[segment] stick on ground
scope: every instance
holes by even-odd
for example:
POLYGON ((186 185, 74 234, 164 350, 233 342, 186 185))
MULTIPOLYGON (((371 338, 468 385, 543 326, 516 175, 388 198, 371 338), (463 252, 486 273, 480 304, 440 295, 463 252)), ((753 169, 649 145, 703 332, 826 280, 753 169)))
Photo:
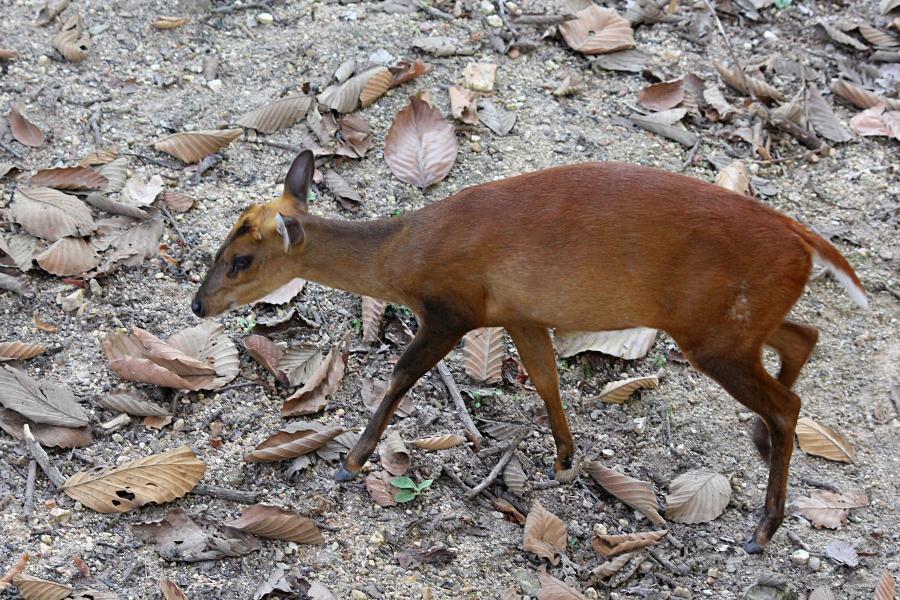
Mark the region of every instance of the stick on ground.
POLYGON ((485 479, 465 494, 468 498, 472 498, 483 491, 496 480, 505 467, 510 461, 514 454, 520 442, 524 439, 525 435, 523 434, 514 439, 485 479))
POLYGON ((37 464, 36 460, 31 460, 28 466, 25 495, 23 506, 23 514, 26 519, 30 518, 33 510, 34 498, 34 492, 36 476, 37 464))
POLYGON ((247 491, 237 490, 220 486, 200 484, 194 487, 191 493, 247 504, 253 504, 257 502, 260 493, 247 491))
POLYGON ((440 376, 446 387, 457 410, 458 415, 469 435, 470 439, 478 451, 484 438, 477 428, 469 413, 464 401, 449 369, 443 360, 437 362, 437 369, 440 376))
POLYGON ((31 455, 56 488, 57 490, 65 483, 66 479, 55 465, 51 461, 45 450, 41 446, 34 437, 28 425, 23 425, 24 437, 26 445, 31 455))

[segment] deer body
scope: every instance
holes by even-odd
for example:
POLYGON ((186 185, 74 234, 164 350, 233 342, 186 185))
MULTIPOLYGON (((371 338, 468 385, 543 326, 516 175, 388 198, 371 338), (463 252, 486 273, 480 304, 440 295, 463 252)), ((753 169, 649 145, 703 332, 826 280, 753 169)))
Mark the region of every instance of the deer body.
POLYGON ((564 166, 479 185, 400 217, 368 222, 339 222, 308 215, 305 203, 313 159, 300 154, 287 176, 285 196, 267 206, 248 208, 249 229, 257 228, 258 244, 275 228, 285 249, 281 255, 268 251, 268 273, 257 277, 254 289, 215 303, 227 291, 226 249, 240 244, 240 219, 195 299, 195 313, 214 312, 258 298, 297 275, 334 287, 407 305, 418 317, 420 328, 396 366, 383 401, 336 478, 351 479, 372 452, 404 394, 472 329, 496 325, 507 328, 547 409, 557 449, 556 476, 565 481, 575 477, 574 444, 560 400, 556 364, 548 328, 597 331, 646 326, 669 332, 692 364, 722 385, 732 396, 759 415, 753 439, 770 467, 765 513, 746 549, 758 553, 781 523, 799 399, 790 389, 817 340, 817 330, 784 319, 804 290, 814 261, 829 267, 858 302, 865 303, 861 284, 850 266, 831 244, 800 224, 754 200, 684 176, 628 164, 598 163, 564 166), (776 379, 766 372, 761 362, 763 344, 778 351, 783 365, 776 379))

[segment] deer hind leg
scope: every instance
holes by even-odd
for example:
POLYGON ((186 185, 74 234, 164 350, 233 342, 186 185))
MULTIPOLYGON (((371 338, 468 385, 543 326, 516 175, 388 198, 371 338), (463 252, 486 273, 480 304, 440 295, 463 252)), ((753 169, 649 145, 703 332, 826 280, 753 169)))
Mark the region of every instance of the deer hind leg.
MULTIPOLYGON (((818 339, 818 330, 813 327, 786 320, 773 331, 766 340, 765 344, 773 348, 779 355, 781 366, 777 378, 778 382, 786 388, 791 389, 799 375, 800 371, 807 361, 818 339)), ((771 438, 769 429, 761 418, 757 418, 754 427, 753 440, 763 460, 768 464, 771 454, 771 438)))
POLYGON ((577 464, 573 464, 574 442, 560 398, 559 381, 555 354, 548 329, 540 327, 507 327, 510 334, 519 352, 521 358, 535 386, 547 409, 551 429, 556 446, 555 478, 562 483, 571 482, 577 474, 577 464))
POLYGON ((688 355, 692 363, 718 383, 739 402, 759 415, 770 433, 771 443, 771 455, 764 513, 753 534, 743 548, 749 553, 760 553, 783 521, 789 465, 793 447, 793 437, 801 402, 799 397, 767 373, 761 364, 761 348, 757 347, 752 351, 736 355, 732 352, 710 353, 697 349, 688 355))

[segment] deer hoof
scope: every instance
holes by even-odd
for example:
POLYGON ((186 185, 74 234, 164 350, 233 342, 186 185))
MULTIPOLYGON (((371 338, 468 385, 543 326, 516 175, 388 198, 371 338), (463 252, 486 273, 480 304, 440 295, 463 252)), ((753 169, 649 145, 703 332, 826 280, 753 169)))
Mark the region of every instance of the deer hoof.
POLYGON ((334 477, 335 481, 340 482, 348 482, 354 479, 356 474, 349 471, 346 467, 342 466, 335 472, 334 477))
POLYGON ((751 537, 744 545, 743 548, 746 553, 751 555, 758 554, 762 554, 765 548, 762 544, 757 543, 755 539, 751 537))

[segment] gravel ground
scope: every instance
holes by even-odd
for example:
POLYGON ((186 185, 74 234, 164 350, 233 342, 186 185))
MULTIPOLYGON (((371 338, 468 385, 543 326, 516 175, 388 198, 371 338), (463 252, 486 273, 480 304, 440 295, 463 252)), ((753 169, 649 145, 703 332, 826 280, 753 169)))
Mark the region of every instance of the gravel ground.
MULTIPOLYGON (((595 529, 615 533, 647 530, 653 526, 584 477, 574 485, 532 491, 554 456, 549 429, 535 425, 518 453, 531 479, 521 507, 536 499, 566 522, 570 538, 566 559, 549 571, 594 598, 738 597, 762 576, 775 572, 790 582, 801 598, 818 585, 829 584, 838 598, 869 598, 883 569, 898 573, 897 505, 900 488, 900 426, 895 409, 899 380, 897 203, 900 185, 897 142, 865 137, 837 147, 826 159, 752 165, 780 191, 765 202, 833 236, 868 288, 872 310, 861 313, 830 277, 813 280, 793 316, 820 328, 820 341, 797 386, 806 415, 839 429, 857 449, 854 464, 838 464, 795 452, 788 495, 809 494, 811 479, 870 494, 871 506, 851 511, 849 526, 839 531, 813 529, 806 521, 789 517, 762 556, 747 556, 740 545, 759 517, 767 475, 753 448, 744 409, 712 382, 671 357, 672 341, 662 336, 646 358, 630 362, 594 354, 560 361, 563 393, 581 452, 655 484, 661 493, 676 475, 696 467, 721 472, 731 480, 734 495, 724 515, 707 525, 668 525, 683 547, 661 543, 658 556, 686 569, 674 573, 650 557, 623 586, 585 589, 586 574, 601 561, 589 544, 595 529), (662 384, 622 405, 593 406, 585 401, 612 379, 660 372, 662 384), (835 540, 844 540, 863 553, 857 568, 837 567, 823 552, 835 540), (789 532, 808 547, 812 560, 798 564, 789 532)), ((193 598, 246 599, 279 562, 322 582, 341 598, 497 598, 513 585, 519 596, 535 597, 538 558, 521 550, 522 530, 482 500, 470 501, 440 471, 443 466, 477 482, 495 459, 482 464, 465 446, 438 453, 413 452, 413 479, 438 478, 422 498, 404 507, 377 508, 360 482, 340 486, 330 478, 335 466, 321 461, 294 482, 285 480, 285 464, 245 464, 242 455, 283 423, 278 412, 286 391, 249 386, 217 394, 177 395, 175 424, 157 433, 136 422, 114 435, 100 433, 87 449, 51 453, 65 474, 190 443, 209 467, 204 481, 262 493, 264 501, 296 509, 328 525, 324 547, 264 541, 259 553, 200 564, 168 563, 131 534, 129 523, 161 518, 169 506, 149 506, 121 516, 101 515, 74 505, 39 473, 33 517, 21 515, 28 455, 22 445, 0 433, 0 571, 25 552, 44 554, 29 566, 29 574, 65 582, 78 581, 72 559, 79 554, 91 569, 94 584, 128 598, 158 598, 157 579, 170 576, 193 598), (394 553, 438 544, 457 552, 451 563, 402 569, 394 553), (191 431, 219 409, 224 428, 221 448, 209 445, 209 430, 191 431), (72 515, 57 523, 44 502, 53 498, 72 515)), ((42 29, 31 24, 39 3, 1 0, 0 47, 16 47, 21 55, 0 77, 0 106, 20 99, 50 139, 43 149, 21 149, 32 168, 72 164, 94 148, 88 119, 99 109, 103 144, 157 160, 172 160, 152 150, 151 141, 173 130, 219 128, 234 117, 308 81, 323 88, 339 63, 384 49, 400 58, 413 58, 408 39, 431 32, 463 40, 490 27, 478 5, 469 17, 441 21, 423 12, 384 14, 375 3, 272 3, 273 25, 256 24, 257 8, 205 16, 166 2, 78 2, 88 27, 98 27, 87 61, 76 65, 62 61, 51 47, 57 24, 42 29), (148 25, 157 15, 190 13, 192 22, 174 31, 157 31, 148 25), (211 90, 199 73, 205 55, 218 56, 221 89, 211 90), (137 91, 126 93, 115 82, 132 78, 137 91)), ((486 40, 475 57, 425 58, 433 70, 360 112, 374 131, 375 145, 364 160, 344 162, 340 172, 365 195, 361 213, 347 213, 324 191, 311 206, 317 214, 356 220, 412 210, 473 184, 551 165, 590 160, 623 160, 680 171, 689 150, 622 122, 646 81, 639 75, 589 70, 587 60, 549 38, 516 60, 494 52, 486 40), (475 60, 499 64, 495 101, 516 112, 518 122, 509 137, 497 137, 481 126, 460 131, 460 155, 447 180, 423 193, 394 179, 382 158, 384 136, 393 116, 415 91, 427 90, 446 115, 449 111, 446 88, 460 80, 464 66, 475 60), (582 93, 559 99, 550 93, 568 71, 584 75, 582 93)), ((33 270, 34 298, 0 295, 1 338, 43 342, 63 350, 28 362, 30 374, 65 383, 82 399, 95 425, 116 416, 96 403, 95 396, 121 383, 108 368, 97 340, 117 327, 139 326, 163 337, 197 323, 188 303, 214 252, 243 207, 275 196, 293 153, 240 139, 224 151, 225 159, 192 186, 188 174, 131 155, 129 168, 144 175, 163 174, 167 184, 198 199, 195 208, 176 219, 187 244, 168 223, 163 240, 180 268, 156 258, 106 277, 81 316, 63 311, 55 299, 75 289, 60 279, 33 270), (29 318, 34 310, 61 327, 56 335, 39 332, 29 318)), ((845 54, 812 34, 816 19, 856 18, 875 23, 878 2, 871 0, 844 7, 798 0, 792 10, 764 12, 770 22, 724 21, 743 61, 773 53, 799 60, 815 71, 820 88, 838 72, 834 59, 845 54)), ((637 29, 636 36, 654 71, 670 78, 692 72, 715 82, 711 58, 725 58, 727 50, 713 31, 697 46, 663 24, 637 29)), ((273 339, 329 346, 360 317, 359 297, 311 284, 292 304, 321 327, 294 327, 273 339)), ((368 415, 360 400, 360 379, 373 373, 386 376, 400 348, 364 352, 358 335, 342 387, 327 409, 328 420, 352 427, 364 425, 368 415)), ((395 424, 406 439, 460 428, 440 379, 432 373, 412 390, 417 412, 395 424)), ((508 386, 468 407, 476 419, 532 422, 541 404, 535 393, 508 386)), ((747 145, 737 145, 719 125, 704 129, 697 159, 683 171, 702 180, 716 177, 705 157, 730 151, 750 159, 747 145)), ((237 516, 238 504, 190 494, 173 504, 217 519, 237 516)), ((221 318, 233 340, 245 337, 241 320, 261 311, 245 308, 221 318)), ((460 385, 479 388, 464 374, 458 350, 447 359, 460 385)), ((242 353, 242 378, 272 379, 242 353)), ((300 125, 267 139, 297 144, 307 132, 300 125)), ((800 152, 796 143, 780 133, 773 146, 784 157, 800 152)), ((528 0, 519 7, 526 12, 554 12, 553 3, 528 0)), ((857 111, 837 103, 836 113, 845 123, 857 111)), ((169 403, 172 395, 144 385, 156 399, 169 403)), ((14 185, 7 177, 0 185, 7 203, 14 185)), ((782 89, 796 89, 797 81, 783 80, 782 89)))

